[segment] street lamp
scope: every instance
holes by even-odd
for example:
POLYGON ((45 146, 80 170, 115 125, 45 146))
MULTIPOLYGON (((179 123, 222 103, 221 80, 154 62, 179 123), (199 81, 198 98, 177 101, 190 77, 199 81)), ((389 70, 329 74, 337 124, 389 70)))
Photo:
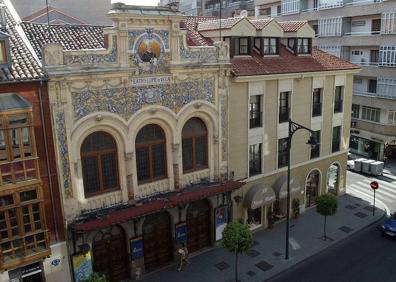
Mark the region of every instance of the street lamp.
POLYGON ((310 146, 314 148, 317 144, 317 140, 314 136, 314 131, 306 127, 295 122, 293 122, 289 117, 288 122, 289 122, 288 133, 288 137, 287 144, 288 156, 287 161, 288 159, 287 180, 287 205, 286 228, 286 244, 285 259, 287 260, 289 257, 289 235, 290 213, 290 175, 291 145, 292 137, 295 132, 301 129, 304 129, 310 132, 310 137, 306 144, 312 145, 310 146))

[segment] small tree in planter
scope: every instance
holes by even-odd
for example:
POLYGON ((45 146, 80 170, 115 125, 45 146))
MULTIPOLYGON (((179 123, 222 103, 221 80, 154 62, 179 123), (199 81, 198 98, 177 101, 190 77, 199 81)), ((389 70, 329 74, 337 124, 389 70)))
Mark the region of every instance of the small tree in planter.
POLYGON ((327 216, 330 216, 335 214, 337 209, 338 204, 337 201, 337 197, 332 194, 327 193, 327 194, 320 195, 317 199, 317 204, 316 209, 318 213, 324 216, 324 240, 326 240, 326 220, 327 216))
POLYGON ((300 211, 300 200, 298 198, 294 198, 292 202, 293 217, 296 219, 298 218, 300 211))
POLYGON ((233 222, 228 224, 225 228, 222 233, 223 238, 222 239, 222 246, 231 252, 235 253, 235 281, 238 282, 238 256, 239 254, 247 252, 253 243, 253 237, 248 225, 247 224, 243 224, 239 222, 233 222))
POLYGON ((108 282, 108 281, 105 276, 105 275, 95 272, 94 272, 87 278, 79 281, 82 282, 108 282))

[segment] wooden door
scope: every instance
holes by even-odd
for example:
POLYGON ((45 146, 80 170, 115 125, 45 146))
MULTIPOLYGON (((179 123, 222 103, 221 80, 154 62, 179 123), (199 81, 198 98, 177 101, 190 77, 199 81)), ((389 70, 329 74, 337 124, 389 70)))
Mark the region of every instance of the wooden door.
POLYGON ((208 203, 205 199, 191 204, 188 209, 186 222, 187 228, 187 248, 190 253, 201 249, 205 247, 210 245, 210 208, 208 203))
POLYGON ((163 213, 159 213, 146 217, 143 227, 143 238, 144 254, 145 270, 150 271, 154 269, 164 265, 169 262, 173 259, 172 248, 172 237, 170 227, 170 221, 168 213, 164 212, 163 213))
POLYGON ((93 242, 93 248, 94 270, 103 274, 106 275, 107 279, 112 282, 118 281, 129 278, 128 268, 127 263, 128 263, 128 259, 126 251, 125 238, 123 233, 121 230, 120 234, 114 235, 110 233, 104 234, 100 240, 93 242))

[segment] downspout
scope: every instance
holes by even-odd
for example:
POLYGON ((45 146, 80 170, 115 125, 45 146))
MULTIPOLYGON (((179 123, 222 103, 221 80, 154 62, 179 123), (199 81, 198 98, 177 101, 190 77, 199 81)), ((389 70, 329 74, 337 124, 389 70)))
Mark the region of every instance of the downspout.
MULTIPOLYGON (((44 140, 44 145, 46 157, 46 164, 48 179, 50 196, 52 205, 54 204, 53 187, 51 170, 49 156, 48 152, 47 135, 43 110, 42 91, 43 82, 44 81, 40 80, 39 95, 40 110, 41 120, 43 130, 44 140)), ((58 230, 58 226, 54 207, 51 208, 52 212, 53 222, 55 230, 55 238, 57 242, 59 237, 58 230)))

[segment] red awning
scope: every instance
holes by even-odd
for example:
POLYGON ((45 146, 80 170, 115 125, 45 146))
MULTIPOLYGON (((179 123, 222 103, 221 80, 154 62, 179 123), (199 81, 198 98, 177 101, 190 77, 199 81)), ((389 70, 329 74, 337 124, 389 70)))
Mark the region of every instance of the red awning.
POLYGON ((163 199, 157 199, 140 205, 128 207, 128 208, 117 210, 107 215, 103 218, 96 218, 80 223, 74 223, 70 225, 70 228, 75 231, 85 232, 107 227, 116 224, 135 218, 143 217, 143 216, 161 211, 170 208, 178 206, 180 204, 185 204, 202 199, 225 192, 229 192, 239 188, 245 183, 237 181, 228 181, 224 183, 215 185, 199 187, 191 191, 180 192, 163 199))

